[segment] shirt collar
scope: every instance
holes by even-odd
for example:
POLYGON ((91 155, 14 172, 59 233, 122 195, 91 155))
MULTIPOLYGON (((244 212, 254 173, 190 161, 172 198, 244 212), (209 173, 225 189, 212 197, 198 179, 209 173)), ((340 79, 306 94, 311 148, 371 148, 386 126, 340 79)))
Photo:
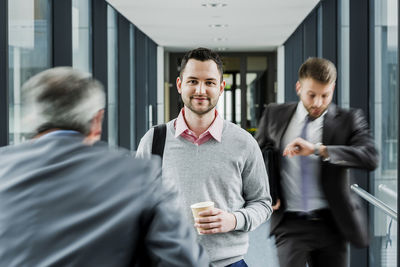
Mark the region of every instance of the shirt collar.
POLYGON ((54 136, 59 136, 76 135, 80 135, 81 133, 77 131, 73 130, 55 130, 50 132, 49 132, 41 136, 40 138, 54 136))
POLYGON ((296 114, 299 121, 303 121, 307 118, 308 114, 308 112, 304 106, 305 105, 301 102, 303 101, 299 101, 298 106, 297 104, 296 114))
POLYGON ((175 137, 177 137, 179 136, 188 129, 189 129, 185 121, 184 116, 184 108, 182 108, 175 122, 175 137))
MULTIPOLYGON (((215 118, 214 120, 210 126, 203 134, 207 132, 209 132, 212 137, 219 142, 221 142, 222 137, 223 123, 224 120, 219 115, 216 109, 215 111, 215 118)), ((182 108, 175 122, 175 137, 179 136, 187 130, 191 130, 188 127, 184 118, 184 108, 182 108)))
POLYGON ((221 142, 222 136, 223 124, 223 120, 221 116, 219 115, 217 110, 215 110, 215 118, 213 122, 210 126, 208 130, 209 132, 213 137, 213 138, 219 142, 221 142))

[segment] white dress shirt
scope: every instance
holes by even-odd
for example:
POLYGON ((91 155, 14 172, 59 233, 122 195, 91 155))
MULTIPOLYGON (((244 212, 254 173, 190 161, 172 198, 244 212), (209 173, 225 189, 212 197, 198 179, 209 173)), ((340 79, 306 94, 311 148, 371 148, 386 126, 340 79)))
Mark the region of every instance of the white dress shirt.
MULTIPOLYGON (((307 212, 313 210, 327 208, 328 204, 321 187, 320 179, 324 179, 320 177, 320 160, 318 156, 310 155, 311 160, 312 176, 309 181, 308 188, 308 210, 304 210, 302 206, 302 194, 301 189, 302 180, 301 173, 300 156, 288 157, 283 157, 282 161, 281 178, 282 192, 287 204, 286 211, 303 211, 307 212)), ((308 114, 308 112, 301 101, 297 105, 296 113, 293 116, 283 137, 281 151, 282 152, 287 145, 300 135, 308 114)), ((321 116, 314 120, 309 122, 307 129, 307 138, 309 142, 316 144, 322 141, 323 122, 326 112, 326 110, 321 116)))

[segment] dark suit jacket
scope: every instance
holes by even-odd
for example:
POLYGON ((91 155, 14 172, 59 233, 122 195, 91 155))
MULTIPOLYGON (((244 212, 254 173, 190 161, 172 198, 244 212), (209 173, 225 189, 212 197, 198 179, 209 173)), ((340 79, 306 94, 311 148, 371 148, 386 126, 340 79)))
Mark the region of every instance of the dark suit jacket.
POLYGON ((16 146, 4 147, 0 151, 0 266, 165 266, 209 266, 203 250, 196 242, 193 229, 183 220, 179 211, 174 204, 175 194, 162 190, 160 175, 160 162, 133 158, 126 152, 108 149, 107 144, 99 143, 92 146, 82 144, 83 136, 76 135, 45 137, 16 146))
MULTIPOLYGON (((322 143, 327 146, 330 160, 326 162, 321 160, 320 162, 321 170, 321 182, 322 188, 337 225, 346 240, 348 240, 357 246, 363 247, 368 245, 368 225, 364 210, 362 209, 358 198, 350 190, 348 168, 356 168, 365 169, 371 171, 377 167, 378 158, 378 154, 375 148, 373 140, 369 133, 368 126, 360 110, 346 110, 331 104, 324 119, 322 143)), ((296 110, 297 103, 288 103, 286 104, 271 104, 266 108, 262 117, 256 137, 261 148, 267 147, 274 150, 278 155, 279 162, 282 159, 281 142, 290 121, 296 110)), ((273 213, 271 220, 271 233, 273 234, 282 219, 285 206, 285 200, 281 194, 280 181, 280 175, 269 178, 276 181, 270 184, 276 184, 277 188, 270 190, 277 192, 277 197, 281 199, 282 205, 280 209, 273 213)))

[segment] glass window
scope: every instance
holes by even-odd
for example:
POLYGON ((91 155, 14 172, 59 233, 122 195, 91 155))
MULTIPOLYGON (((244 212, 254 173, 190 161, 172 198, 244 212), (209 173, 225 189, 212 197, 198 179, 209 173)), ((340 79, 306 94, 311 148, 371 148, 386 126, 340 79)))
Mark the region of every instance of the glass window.
POLYGON ((225 120, 231 121, 233 120, 232 111, 233 113, 232 100, 232 96, 233 78, 233 74, 226 74, 226 72, 223 76, 226 83, 223 95, 220 96, 220 99, 217 106, 218 111, 222 118, 227 119, 225 120))
POLYGON ((130 26, 130 78, 130 113, 131 117, 130 130, 131 135, 130 138, 131 150, 135 150, 137 148, 136 145, 136 133, 135 131, 136 127, 135 112, 135 81, 136 83, 135 76, 135 70, 136 72, 135 65, 135 28, 131 23, 130 26))
POLYGON ((8 5, 9 23, 8 30, 9 46, 8 45, 9 70, 9 143, 14 144, 19 143, 27 138, 28 135, 27 130, 22 128, 21 117, 21 86, 27 79, 51 66, 51 20, 50 5, 51 1, 45 0, 9 0, 8 5))
POLYGON ((349 58, 350 48, 350 35, 349 24, 350 14, 349 16, 350 2, 347 0, 338 0, 339 9, 339 13, 338 42, 338 76, 337 80, 338 98, 338 104, 342 107, 349 108, 350 86, 350 72, 349 68, 350 64, 349 58))
POLYGON ((117 104, 118 88, 118 62, 117 31, 117 14, 115 10, 110 6, 108 6, 107 14, 108 20, 107 26, 108 52, 108 79, 107 100, 108 122, 108 142, 110 146, 118 146, 118 108, 117 104))
MULTIPOLYGON (((373 194, 383 201, 397 212, 397 177, 398 125, 398 30, 398 0, 377 0, 373 2, 373 28, 371 34, 373 35, 371 56, 373 64, 371 64, 371 112, 371 119, 370 123, 381 158, 379 167, 372 175, 373 194)), ((370 248, 370 258, 371 266, 381 267, 396 266, 397 256, 397 222, 375 208, 371 209, 372 242, 370 248)))
POLYGON ((225 97, 226 93, 225 92, 227 91, 223 91, 219 98, 218 104, 217 104, 216 108, 218 112, 218 113, 222 118, 226 118, 225 113, 225 108, 226 110, 225 104, 226 100, 225 97))
POLYGON ((317 13, 317 55, 318 57, 322 57, 323 37, 323 32, 322 28, 323 24, 322 15, 322 6, 321 4, 318 8, 317 13))
POLYGON ((87 72, 92 72, 92 56, 91 27, 91 0, 72 0, 72 26, 73 34, 72 32, 73 52, 73 67, 80 70, 87 72))
POLYGON ((236 124, 240 125, 241 119, 241 100, 240 77, 240 57, 223 57, 224 71, 224 79, 226 82, 225 91, 223 95, 221 95, 217 109, 223 118, 236 124), (220 103, 223 101, 225 103, 220 103))
POLYGON ((247 59, 247 63, 246 84, 247 88, 246 93, 247 105, 246 124, 246 128, 249 132, 254 133, 257 127, 258 121, 261 116, 261 108, 267 101, 267 56, 248 56, 247 59))
POLYGON ((235 97, 234 96, 235 102, 234 100, 235 108, 235 120, 236 124, 240 126, 241 124, 241 87, 240 89, 241 81, 240 79, 241 77, 240 73, 236 73, 236 78, 235 80, 236 86, 234 91, 235 97))

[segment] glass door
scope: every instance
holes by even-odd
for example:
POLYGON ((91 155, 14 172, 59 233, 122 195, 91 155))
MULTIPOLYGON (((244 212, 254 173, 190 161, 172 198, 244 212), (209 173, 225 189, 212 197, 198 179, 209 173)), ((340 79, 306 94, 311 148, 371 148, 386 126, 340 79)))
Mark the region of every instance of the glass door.
POLYGON ((222 56, 224 67, 224 79, 226 83, 225 91, 221 97, 217 107, 218 112, 223 118, 236 124, 242 127, 251 133, 255 133, 258 122, 262 114, 264 105, 270 102, 275 102, 276 98, 276 92, 268 83, 268 70, 267 65, 268 55, 263 55, 242 54, 237 56, 222 56))
POLYGON ((239 125, 241 124, 241 88, 240 65, 241 57, 223 57, 224 69, 224 79, 226 83, 225 89, 223 95, 221 95, 217 108, 220 115, 225 119, 239 125))
POLYGON ((266 100, 268 95, 267 86, 267 56, 249 56, 246 60, 246 128, 250 133, 254 134, 258 125, 258 121, 262 114, 262 106, 269 101, 266 100))
MULTIPOLYGON (((397 176, 398 126, 398 37, 398 0, 377 0, 371 1, 372 7, 372 34, 371 56, 372 60, 371 69, 371 121, 370 123, 377 147, 380 152, 380 163, 378 168, 371 176, 371 192, 374 196, 382 201, 392 209, 397 211, 397 176)), ((379 267, 388 267, 397 266, 397 247, 398 243, 397 222, 378 209, 371 206, 370 211, 371 238, 370 253, 370 266, 379 267)))

